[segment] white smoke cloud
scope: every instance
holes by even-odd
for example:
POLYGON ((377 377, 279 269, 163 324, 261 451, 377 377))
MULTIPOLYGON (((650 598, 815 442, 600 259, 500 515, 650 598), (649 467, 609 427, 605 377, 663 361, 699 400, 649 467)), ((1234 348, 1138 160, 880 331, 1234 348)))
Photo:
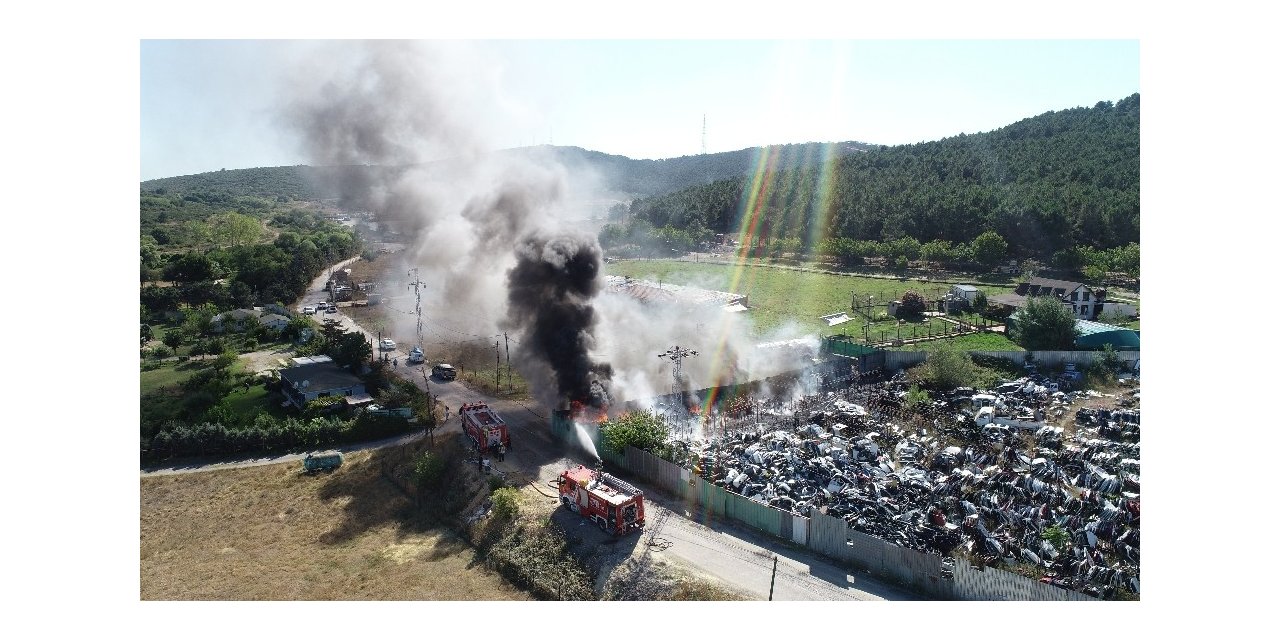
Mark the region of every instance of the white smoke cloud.
MULTIPOLYGON (((582 217, 603 214, 610 196, 590 170, 564 167, 549 150, 496 153, 486 135, 511 101, 501 94, 499 65, 463 43, 366 42, 317 45, 299 64, 281 110, 281 120, 297 135, 312 164, 328 167, 346 205, 375 212, 380 222, 401 230, 407 238, 401 273, 416 267, 423 283, 423 314, 458 333, 489 335, 508 329, 517 331, 514 362, 543 402, 551 403, 569 388, 581 388, 582 381, 555 381, 571 374, 550 364, 559 359, 554 348, 527 344, 539 323, 528 318, 554 306, 524 302, 514 314, 511 308, 518 247, 541 250, 554 260, 563 238, 571 238, 580 258, 594 260, 597 281, 600 250, 593 236, 580 227, 582 217)), ((671 363, 656 356, 675 344, 699 350, 700 355, 684 362, 691 389, 794 369, 794 357, 755 350, 748 319, 713 307, 646 306, 621 296, 596 296, 593 300, 579 287, 570 296, 586 296, 593 313, 570 315, 596 325, 571 328, 586 331, 585 338, 571 342, 584 351, 569 369, 580 376, 586 362, 608 362, 613 372, 610 393, 615 400, 644 398, 670 391, 671 363)), ((392 335, 415 335, 417 318, 404 311, 406 304, 393 317, 392 335)), ((716 283, 686 283, 717 289, 716 283)))

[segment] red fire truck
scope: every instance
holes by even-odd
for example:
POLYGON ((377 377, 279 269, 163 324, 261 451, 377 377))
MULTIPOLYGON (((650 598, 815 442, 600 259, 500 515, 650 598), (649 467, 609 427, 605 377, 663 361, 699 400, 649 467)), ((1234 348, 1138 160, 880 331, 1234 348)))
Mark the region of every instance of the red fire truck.
POLYGON ((644 527, 644 494, 637 488, 606 473, 598 472, 579 464, 576 468, 567 469, 560 475, 558 485, 561 502, 571 510, 596 523, 603 530, 616 536, 644 527))
POLYGON ((509 450, 512 446, 508 427, 501 417, 484 403, 471 403, 461 405, 460 412, 463 426, 466 433, 478 447, 484 450, 489 450, 501 445, 509 450))

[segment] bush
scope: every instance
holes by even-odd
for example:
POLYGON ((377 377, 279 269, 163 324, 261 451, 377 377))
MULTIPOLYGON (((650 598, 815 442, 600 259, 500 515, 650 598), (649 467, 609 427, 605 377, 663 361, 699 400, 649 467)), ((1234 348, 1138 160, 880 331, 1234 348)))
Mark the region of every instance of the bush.
POLYGON ((1110 344, 1106 344, 1098 356, 1084 368, 1085 375, 1091 385, 1103 385, 1113 382, 1118 374, 1125 368, 1125 364, 1116 353, 1110 344))
POLYGON ((601 442, 604 447, 618 454, 622 454, 627 446, 633 446, 639 449, 652 452, 659 448, 669 438, 669 429, 657 415, 647 411, 628 412, 613 420, 607 421, 600 426, 601 442))
POLYGON ((1052 296, 1042 296, 1029 299, 1025 307, 1012 318, 1009 333, 1010 338, 1028 351, 1049 350, 1069 350, 1073 348, 1078 332, 1071 308, 1052 296))
POLYGON ((491 496, 493 507, 493 514, 496 519, 504 521, 510 521, 519 513, 519 493, 516 489, 508 487, 504 487, 493 491, 491 496))
POLYGON ((315 399, 307 402, 303 414, 303 418, 313 418, 332 414, 341 411, 345 406, 345 397, 341 396, 330 396, 315 399))
POLYGON ((930 352, 925 363, 916 369, 916 381, 926 387, 938 390, 949 390, 963 386, 972 386, 978 375, 977 367, 967 353, 949 344, 930 352))
POLYGON ((917 384, 911 386, 904 401, 904 405, 908 410, 917 411, 929 405, 931 401, 930 395, 917 384))
POLYGON ((1069 534, 1062 528, 1056 525, 1053 525, 1046 528, 1041 534, 1041 538, 1048 541, 1059 553, 1063 552, 1070 540, 1069 534))
POLYGON ((913 291, 908 291, 902 295, 899 306, 897 310, 897 317, 901 318, 921 316, 926 309, 926 304, 924 298, 920 293, 913 291))
POLYGON ((414 463, 414 478, 420 488, 431 490, 439 488, 443 482, 447 468, 447 463, 443 456, 424 452, 414 463))

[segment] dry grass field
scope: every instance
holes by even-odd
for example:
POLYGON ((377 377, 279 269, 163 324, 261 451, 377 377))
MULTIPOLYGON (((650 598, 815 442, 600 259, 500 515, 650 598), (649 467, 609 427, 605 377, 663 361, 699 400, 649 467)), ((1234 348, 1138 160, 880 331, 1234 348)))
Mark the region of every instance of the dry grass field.
POLYGON ((220 471, 142 478, 140 490, 140 598, 144 600, 530 600, 529 596, 478 562, 471 547, 447 530, 417 520, 408 498, 379 474, 379 453, 362 452, 349 456, 346 463, 332 474, 300 475, 298 463, 220 471))

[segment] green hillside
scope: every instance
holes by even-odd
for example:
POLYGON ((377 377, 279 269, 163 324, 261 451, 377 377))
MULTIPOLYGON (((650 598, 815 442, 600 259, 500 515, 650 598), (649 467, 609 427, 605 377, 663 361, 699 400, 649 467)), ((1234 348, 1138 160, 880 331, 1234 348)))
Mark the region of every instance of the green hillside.
MULTIPOLYGON (((604 188, 624 196, 649 196, 745 174, 750 171, 761 149, 751 148, 734 151, 656 160, 633 159, 574 147, 543 146, 505 150, 498 153, 542 159, 549 156, 571 170, 586 170, 598 175, 604 188)), ((140 186, 143 193, 182 194, 197 192, 220 192, 232 196, 251 196, 285 200, 320 201, 338 198, 334 169, 299 165, 293 166, 227 170, 144 181, 140 186)), ((875 148, 865 143, 845 142, 831 145, 813 143, 780 145, 764 148, 767 152, 777 156, 782 167, 797 168, 820 162, 823 154, 830 153, 840 156, 875 148)), ((390 167, 343 167, 343 171, 385 172, 397 170, 390 167)), ((442 162, 425 165, 429 169, 443 166, 442 162)))
MULTIPOLYGON (((677 229, 695 240, 722 233, 745 237, 749 242, 822 252, 837 240, 886 242, 911 238, 918 243, 907 258, 918 258, 920 245, 934 241, 954 245, 969 243, 985 231, 995 231, 1007 244, 1009 257, 1035 257, 1067 263, 1084 263, 1073 252, 1119 248, 1139 241, 1140 110, 1138 93, 1117 102, 1046 113, 988 132, 844 155, 832 165, 811 164, 794 169, 772 162, 756 175, 738 177, 634 201, 629 210, 632 227, 640 222, 656 229, 677 229)), ((601 240, 617 242, 635 229, 606 228, 601 240)), ((952 258, 982 261, 972 254, 952 258)))

